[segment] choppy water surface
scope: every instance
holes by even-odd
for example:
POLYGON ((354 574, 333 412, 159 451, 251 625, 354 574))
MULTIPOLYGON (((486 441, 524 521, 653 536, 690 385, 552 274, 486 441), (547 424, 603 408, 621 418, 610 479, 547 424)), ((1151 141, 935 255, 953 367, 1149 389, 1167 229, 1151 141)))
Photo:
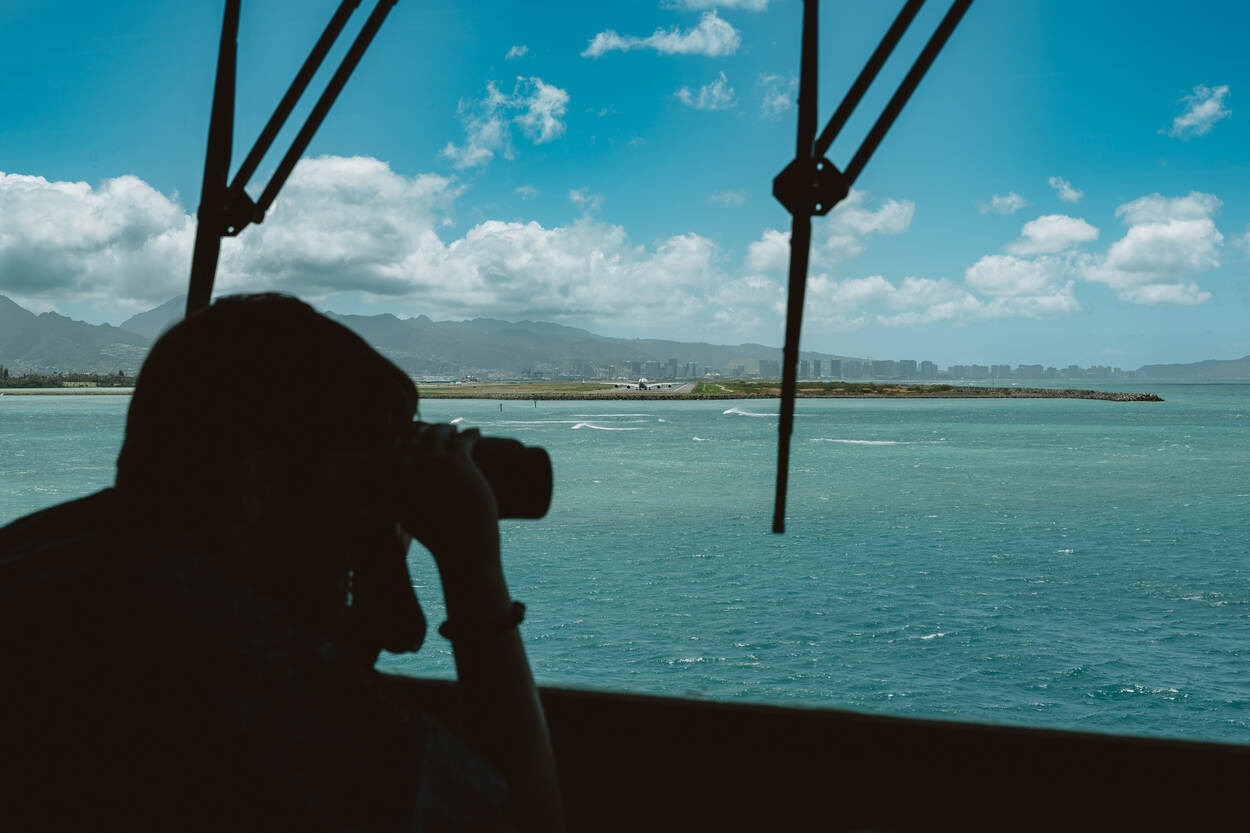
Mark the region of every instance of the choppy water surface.
MULTIPOLYGON (((773 703, 820 705, 912 715, 1250 743, 1250 428, 1250 385, 1152 385, 1164 404, 1066 400, 902 400, 800 401, 793 450, 787 535, 770 534, 777 402, 504 402, 435 400, 423 403, 422 415, 545 446, 552 454, 558 483, 552 511, 543 521, 506 523, 504 560, 515 595, 530 606, 523 630, 537 678, 543 683, 773 703)), ((125 397, 7 397, 0 398, 0 522, 109 483, 124 418, 125 397)), ((448 645, 434 634, 419 655, 384 657, 388 669, 442 676, 453 674, 448 645)), ((410 568, 431 621, 443 618, 436 575, 428 556, 414 548, 410 568)))

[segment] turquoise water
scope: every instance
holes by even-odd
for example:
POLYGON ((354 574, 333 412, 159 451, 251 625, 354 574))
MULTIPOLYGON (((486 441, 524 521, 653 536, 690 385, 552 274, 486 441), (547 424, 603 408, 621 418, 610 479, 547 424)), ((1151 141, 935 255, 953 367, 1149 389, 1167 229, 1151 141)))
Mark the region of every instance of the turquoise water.
MULTIPOLYGON (((1149 385, 1165 403, 1118 403, 1071 400, 902 400, 800 401, 796 423, 786 536, 770 534, 777 402, 503 402, 434 400, 422 404, 424 419, 452 420, 549 448, 558 478, 552 511, 545 520, 505 523, 505 564, 515 595, 530 605, 523 633, 539 682, 729 700, 838 707, 905 715, 1250 743, 1250 563, 1250 385, 1149 385)), ((121 435, 126 397, 0 397, 0 522, 108 484, 121 435)), ((383 657, 384 668, 447 677, 453 668, 447 644, 434 634, 419 655, 383 657)), ((409 557, 415 584, 433 623, 443 618, 435 571, 427 555, 415 548, 409 557)))

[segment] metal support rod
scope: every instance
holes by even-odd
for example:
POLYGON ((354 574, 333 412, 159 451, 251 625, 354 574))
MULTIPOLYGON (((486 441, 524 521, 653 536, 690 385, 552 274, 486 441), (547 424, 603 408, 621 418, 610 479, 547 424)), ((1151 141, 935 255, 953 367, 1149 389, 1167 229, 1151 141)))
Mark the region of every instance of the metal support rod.
POLYGON ((219 51, 200 202, 197 212, 197 229, 194 247, 186 310, 187 317, 209 305, 221 243, 223 209, 226 197, 226 183, 232 148, 238 28, 241 0, 226 0, 219 51))
POLYGON ((231 190, 244 189, 248 182, 318 69, 332 45, 337 39, 347 21, 359 5, 360 0, 344 0, 328 24, 269 120, 230 184, 231 190))
POLYGON ((264 215, 304 151, 389 12, 397 0, 380 0, 358 34, 343 61, 319 99, 256 204, 254 221, 259 221, 264 215))
POLYGON ((804 11, 795 159, 774 179, 774 194, 792 215, 791 245, 780 409, 778 453, 773 533, 783 533, 788 481, 788 465, 793 430, 800 337, 810 251, 813 214, 826 214, 844 197, 973 1, 955 1, 858 149, 844 173, 835 168, 823 157, 922 6, 924 0, 908 0, 820 135, 816 138, 818 20, 816 0, 804 0, 804 11))
MULTIPOLYGON (((780 411, 777 474, 773 526, 773 533, 784 533, 784 527, 790 444, 793 429, 796 380, 800 335, 811 234, 811 220, 814 192, 807 192, 802 206, 793 212, 785 343, 783 350, 783 374, 780 411)), ((813 153, 817 122, 818 0, 804 0, 804 8, 796 149, 796 160, 806 160, 815 171, 813 153)))
POLYGON ((850 183, 854 182, 937 56, 971 4, 973 0, 956 0, 945 16, 858 150, 845 170, 845 176, 850 183))
POLYGON ((856 79, 832 117, 816 141, 814 155, 820 157, 825 155, 854 110, 926 0, 908 0, 856 79))

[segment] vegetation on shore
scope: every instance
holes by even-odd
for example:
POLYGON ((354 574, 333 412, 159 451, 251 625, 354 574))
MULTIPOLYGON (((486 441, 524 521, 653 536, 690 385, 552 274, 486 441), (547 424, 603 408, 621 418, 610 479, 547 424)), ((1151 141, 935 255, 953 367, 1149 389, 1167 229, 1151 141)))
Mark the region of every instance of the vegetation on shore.
MULTIPOLYGON (((432 398, 544 399, 724 399, 779 398, 781 385, 778 381, 718 380, 696 382, 688 392, 674 392, 667 389, 640 391, 610 387, 610 383, 576 382, 483 383, 419 386, 421 397, 432 398)), ((1127 393, 1087 390, 1048 388, 959 386, 948 384, 906 384, 841 381, 805 382, 798 384, 798 396, 806 398, 1061 398, 1118 401, 1163 401, 1157 395, 1149 393, 1127 393)))
MULTIPOLYGON (((776 398, 780 396, 780 383, 775 380, 719 380, 696 382, 688 392, 675 393, 667 389, 642 391, 614 388, 607 382, 515 382, 418 385, 421 397, 432 399, 450 398, 523 399, 719 399, 776 398)), ((827 380, 798 382, 797 396, 804 398, 1060 398, 1117 401, 1163 401, 1157 395, 1149 393, 1128 393, 1056 388, 961 386, 946 384, 887 383, 827 380)), ((136 378, 121 371, 111 374, 93 374, 81 373, 12 375, 6 367, 0 365, 0 389, 132 388, 136 378)))
POLYGON ((75 373, 37 374, 28 373, 15 376, 7 367, 0 365, 0 389, 11 388, 81 388, 104 387, 133 387, 135 383, 135 376, 127 374, 121 370, 111 374, 75 373))

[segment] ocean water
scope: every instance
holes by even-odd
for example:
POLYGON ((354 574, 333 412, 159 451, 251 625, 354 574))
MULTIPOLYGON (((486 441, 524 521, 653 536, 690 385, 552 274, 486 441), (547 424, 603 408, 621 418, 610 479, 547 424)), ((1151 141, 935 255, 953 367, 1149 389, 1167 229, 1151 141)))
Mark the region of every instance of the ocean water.
MULTIPOLYGON (((529 605, 523 632, 536 676, 541 683, 737 701, 834 707, 912 716, 1250 743, 1250 385, 1148 385, 1164 403, 1121 403, 1073 400, 800 400, 792 456, 787 535, 770 534, 778 404, 774 401, 605 402, 427 401, 421 415, 547 447, 557 476, 552 511, 544 520, 504 522, 505 566, 515 596, 529 605)), ((126 396, 0 397, 0 522, 109 484, 124 422, 126 396)), ((401 673, 446 677, 454 674, 449 646, 432 632, 417 655, 383 656, 380 666, 401 673)), ((414 546, 409 569, 432 624, 443 618, 433 562, 414 546)))

